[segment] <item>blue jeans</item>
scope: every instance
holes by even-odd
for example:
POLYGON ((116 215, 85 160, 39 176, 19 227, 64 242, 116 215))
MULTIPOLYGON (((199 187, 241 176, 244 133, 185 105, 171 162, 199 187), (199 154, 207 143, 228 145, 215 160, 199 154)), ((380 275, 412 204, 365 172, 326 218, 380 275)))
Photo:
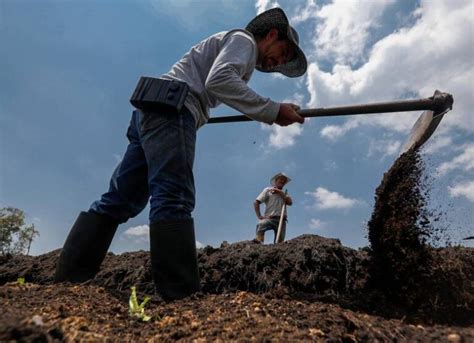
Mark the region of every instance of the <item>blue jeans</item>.
POLYGON ((190 218, 195 205, 195 192, 193 170, 196 136, 196 127, 194 115, 184 106, 179 114, 156 112, 150 112, 134 111, 127 133, 129 142, 124 156, 112 175, 108 191, 102 195, 100 200, 94 202, 90 209, 100 214, 105 214, 122 223, 139 214, 146 206, 150 198, 150 212, 149 217, 150 223, 190 218))

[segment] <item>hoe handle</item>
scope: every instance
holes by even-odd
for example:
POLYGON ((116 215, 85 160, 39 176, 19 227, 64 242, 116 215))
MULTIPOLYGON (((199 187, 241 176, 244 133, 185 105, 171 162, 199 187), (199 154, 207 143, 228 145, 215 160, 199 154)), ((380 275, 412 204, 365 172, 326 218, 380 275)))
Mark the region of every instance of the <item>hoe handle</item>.
MULTIPOLYGON (((453 98, 451 94, 439 92, 437 91, 434 96, 422 99, 387 102, 383 102, 367 104, 344 106, 324 108, 306 109, 299 110, 298 113, 303 117, 324 117, 331 116, 352 115, 376 113, 384 113, 409 111, 430 110, 434 112, 441 113, 448 109, 452 108, 453 98)), ((251 121, 252 119, 244 115, 237 115, 235 116, 227 116, 210 118, 208 123, 219 123, 236 122, 251 121)))

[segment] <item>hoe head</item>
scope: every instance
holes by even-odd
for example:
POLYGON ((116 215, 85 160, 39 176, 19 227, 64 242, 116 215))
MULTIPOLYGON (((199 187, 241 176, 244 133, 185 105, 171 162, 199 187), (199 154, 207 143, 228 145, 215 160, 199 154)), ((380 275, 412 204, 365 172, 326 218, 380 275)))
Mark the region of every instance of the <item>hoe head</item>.
POLYGON ((410 135, 403 147, 400 153, 401 154, 413 148, 419 148, 429 139, 436 129, 445 114, 452 109, 453 99, 451 94, 441 92, 436 90, 432 98, 433 98, 435 106, 434 106, 433 110, 428 110, 424 111, 415 123, 411 130, 410 135))

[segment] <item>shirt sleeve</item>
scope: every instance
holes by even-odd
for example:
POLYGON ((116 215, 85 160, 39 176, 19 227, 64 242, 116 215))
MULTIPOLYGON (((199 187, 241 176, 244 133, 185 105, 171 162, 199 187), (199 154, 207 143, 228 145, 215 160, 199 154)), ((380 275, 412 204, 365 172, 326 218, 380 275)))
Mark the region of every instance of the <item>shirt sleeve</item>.
POLYGON ((266 188, 257 196, 256 200, 262 203, 265 203, 268 199, 268 188, 266 188))
POLYGON ((225 39, 222 47, 210 70, 205 83, 206 90, 213 96, 222 102, 246 115, 252 119, 270 124, 276 120, 279 110, 280 104, 268 98, 263 97, 258 94, 249 87, 244 80, 245 75, 251 74, 255 66, 257 53, 255 44, 250 37, 246 37, 240 32, 236 32, 225 39))

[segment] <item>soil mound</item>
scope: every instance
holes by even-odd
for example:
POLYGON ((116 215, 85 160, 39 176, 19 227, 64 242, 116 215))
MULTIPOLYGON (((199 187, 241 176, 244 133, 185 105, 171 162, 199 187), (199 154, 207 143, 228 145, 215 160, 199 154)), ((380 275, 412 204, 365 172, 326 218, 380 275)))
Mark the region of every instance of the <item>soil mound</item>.
MULTIPOLYGON (((314 235, 304 235, 277 245, 263 245, 250 240, 232 244, 224 243, 218 249, 209 246, 198 250, 198 260, 200 269, 202 289, 204 293, 221 293, 239 291, 248 291, 262 293, 275 289, 285 289, 285 292, 299 292, 313 294, 322 298, 338 297, 354 293, 354 290, 361 287, 367 274, 364 264, 367 259, 366 253, 345 247, 336 239, 329 239, 314 235)), ((116 255, 108 253, 99 272, 91 283, 119 291, 128 291, 131 286, 135 286, 145 293, 154 294, 154 287, 150 270, 149 252, 139 251, 116 255)), ((16 281, 19 276, 23 276, 29 282, 40 284, 52 284, 55 265, 59 255, 59 249, 50 253, 35 257, 29 256, 5 256, 0 262, 0 284, 16 281)))
MULTIPOLYGON (((367 249, 356 250, 345 247, 336 239, 329 239, 313 235, 304 235, 277 245, 262 245, 249 240, 232 244, 223 244, 218 248, 207 247, 198 250, 198 256, 203 294, 219 294, 246 291, 287 299, 330 302, 352 309, 393 318, 405 317, 409 320, 467 325, 474 324, 474 285, 474 249, 460 247, 432 249, 430 253, 431 262, 430 281, 423 290, 426 296, 417 298, 417 306, 408 305, 379 287, 375 287, 369 282, 371 265, 367 249)), ((115 255, 109 252, 96 278, 86 283, 106 288, 107 292, 127 302, 130 286, 136 286, 139 291, 151 295, 155 294, 150 269, 149 252, 139 251, 115 255)), ((27 284, 52 285, 55 265, 59 254, 57 250, 50 253, 38 256, 6 256, 0 259, 0 284, 17 281, 18 277, 25 277, 27 284)))
POLYGON ((329 239, 314 235, 303 235, 284 243, 275 245, 264 245, 251 241, 246 241, 235 244, 224 244, 218 249, 208 247, 204 248, 199 256, 199 260, 202 266, 201 271, 202 275, 203 291, 211 293, 219 293, 240 290, 262 293, 278 288, 282 288, 291 293, 299 292, 313 294, 323 298, 337 298, 344 295, 353 294, 355 289, 360 285, 361 280, 366 272, 362 270, 366 255, 355 250, 342 246, 338 239, 329 239))
POLYGON ((250 240, 229 244, 225 242, 218 248, 208 247, 197 250, 203 292, 179 301, 167 304, 154 294, 149 252, 143 251, 107 255, 96 278, 80 285, 52 284, 55 267, 60 250, 37 256, 0 256, 0 299, 3 311, 0 321, 0 340, 33 341, 122 340, 206 340, 359 341, 470 341, 474 339, 474 249, 459 247, 434 248, 429 242, 437 230, 432 227, 430 213, 426 209, 428 193, 423 172, 423 163, 417 151, 411 150, 399 157, 384 177, 376 192, 375 206, 368 227, 369 248, 356 250, 342 246, 339 240, 310 235, 304 235, 277 245, 264 245, 250 240), (136 286, 142 299, 144 293, 152 296, 147 309, 153 323, 149 325, 129 316, 127 305, 131 286, 136 286), (25 277, 26 286, 16 282, 19 277, 25 277), (438 323, 458 326, 452 327, 432 325, 438 323))
POLYGON ((390 298, 367 286, 370 265, 367 250, 355 250, 342 246, 338 240, 309 235, 304 235, 279 245, 263 245, 250 241, 222 245, 218 248, 207 247, 198 251, 203 292, 179 301, 165 304, 155 293, 149 269, 149 252, 142 251, 118 255, 108 254, 99 273, 93 280, 81 285, 52 284, 55 265, 59 255, 59 250, 40 256, 7 256, 0 259, 0 301, 2 308, 0 323, 0 341, 140 341, 145 340, 160 341, 191 340, 208 341, 318 341, 345 342, 368 341, 470 341, 474 339, 474 329, 462 326, 474 324, 471 304, 474 273, 474 248, 444 248, 433 251, 434 260, 438 259, 436 277, 432 282, 439 296, 438 304, 448 304, 444 308, 433 306, 419 307, 414 315, 390 302, 390 298), (146 293, 152 297, 146 308, 146 314, 152 317, 151 322, 142 322, 128 314, 128 299, 131 285, 137 286, 140 302, 146 293), (463 316, 453 317, 450 311, 457 306, 464 306, 463 316), (19 285, 16 280, 21 276, 25 277, 26 285, 19 285), (444 326, 433 325, 434 318, 444 326))

